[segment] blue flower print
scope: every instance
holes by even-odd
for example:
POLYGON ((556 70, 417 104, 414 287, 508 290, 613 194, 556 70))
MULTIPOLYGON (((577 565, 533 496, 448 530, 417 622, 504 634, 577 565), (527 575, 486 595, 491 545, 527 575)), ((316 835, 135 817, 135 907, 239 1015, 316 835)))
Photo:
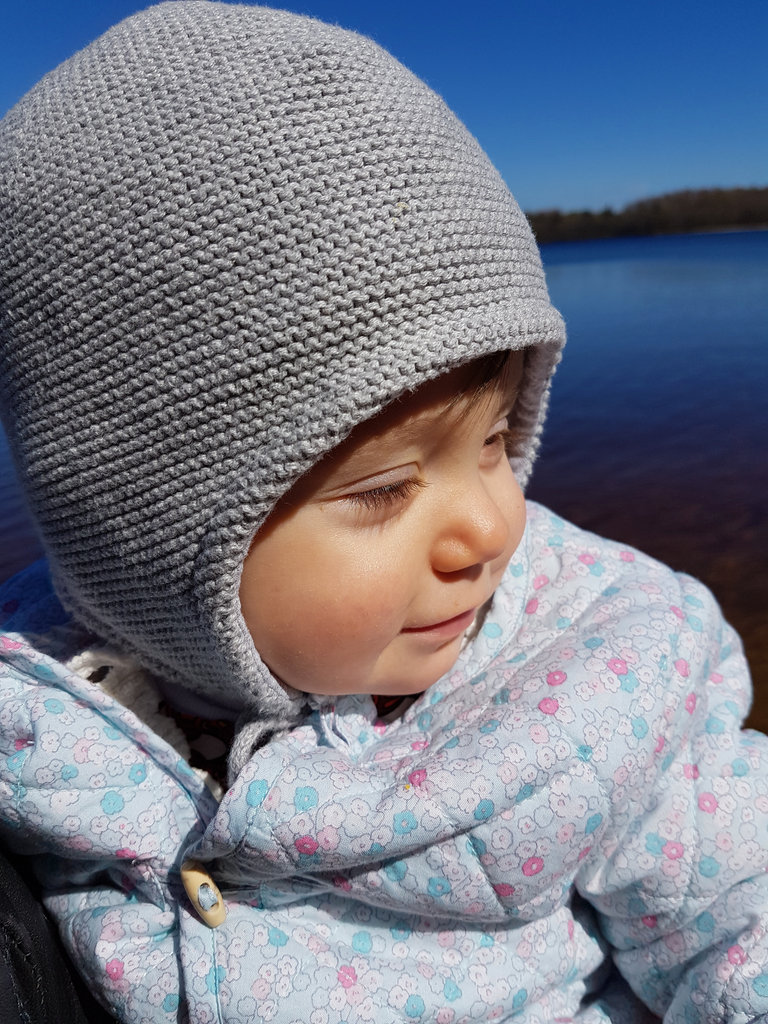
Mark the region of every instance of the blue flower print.
POLYGON ((120 794, 114 791, 109 791, 103 795, 101 802, 101 806, 104 813, 110 815, 118 813, 124 809, 124 799, 120 794))
POLYGON ((448 1001, 454 1001, 461 996, 462 992, 458 985, 451 979, 447 979, 444 985, 443 994, 448 1001))
POLYGON ((416 1019, 422 1017, 425 1011, 425 1004, 423 999, 417 995, 410 995, 407 1000, 404 1009, 407 1016, 413 1019, 416 1019))
POLYGON ((366 931, 359 931, 354 934, 352 938, 352 946, 355 951, 362 955, 366 955, 370 953, 372 948, 372 939, 370 933, 366 931))
POLYGON ((384 871, 386 875, 391 881, 400 882, 405 876, 407 872, 406 864, 402 861, 394 861, 384 866, 384 871))
POLYGON ((707 878, 715 877, 720 872, 720 866, 717 860, 709 856, 703 856, 699 862, 699 871, 701 875, 707 878))
POLYGON ((523 988, 518 991, 513 998, 513 1002, 512 1004, 514 1009, 520 1009, 524 1005, 527 1000, 528 996, 527 990, 523 988))
POLYGON ((288 936, 283 930, 276 927, 270 927, 268 931, 268 942, 274 947, 279 948, 286 945, 288 941, 288 936))
POLYGON ((249 806, 254 807, 260 806, 267 794, 268 790, 268 782, 264 779, 255 779, 250 784, 246 796, 246 800, 249 806))
POLYGON ((427 889, 429 894, 434 897, 443 897, 451 892, 451 886, 448 880, 442 877, 431 877, 428 881, 427 889))
POLYGON ((474 814, 475 819, 479 821, 485 821, 493 815, 495 809, 493 801, 489 799, 485 799, 480 801, 475 809, 474 814))
POLYGON ((315 807, 318 803, 318 792, 313 786, 305 786, 297 788, 294 794, 294 805, 297 811, 305 811, 315 807))
POLYGON ((590 834, 598 828, 602 822, 603 818, 602 813, 597 812, 590 816, 585 825, 585 834, 590 834))
POLYGON ((401 835, 407 835, 418 827, 418 822, 413 812, 406 810, 395 815, 393 822, 393 828, 396 834, 401 835))
POLYGON ((226 977, 226 970, 222 967, 217 967, 211 967, 206 977, 206 986, 211 993, 217 993, 221 984, 226 977))

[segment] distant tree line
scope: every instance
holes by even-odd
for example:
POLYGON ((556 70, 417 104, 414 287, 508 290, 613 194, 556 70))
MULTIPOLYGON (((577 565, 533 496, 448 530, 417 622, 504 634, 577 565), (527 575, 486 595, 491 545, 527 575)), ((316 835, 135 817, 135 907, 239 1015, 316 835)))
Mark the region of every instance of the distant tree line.
POLYGON ((701 190, 682 190, 631 203, 617 212, 608 207, 598 212, 586 210, 565 213, 557 209, 532 212, 527 214, 539 243, 612 237, 682 233, 714 229, 768 227, 768 188, 714 188, 701 190))

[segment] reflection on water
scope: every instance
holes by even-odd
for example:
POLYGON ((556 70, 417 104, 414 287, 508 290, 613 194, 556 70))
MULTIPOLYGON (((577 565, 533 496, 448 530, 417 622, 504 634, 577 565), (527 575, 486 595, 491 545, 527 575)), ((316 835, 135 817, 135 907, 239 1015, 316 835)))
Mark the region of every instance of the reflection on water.
MULTIPOLYGON (((702 578, 713 587, 727 614, 745 637, 757 682, 767 696, 765 714, 758 703, 759 725, 768 729, 768 529, 768 479, 765 452, 768 429, 768 231, 568 243, 546 246, 543 253, 553 300, 567 318, 569 342, 554 384, 548 427, 530 494, 581 525, 640 547, 672 565, 702 578)), ((0 499, 3 511, 0 539, 0 578, 4 578, 39 554, 17 490, 10 478, 4 444, 0 448, 0 499)))

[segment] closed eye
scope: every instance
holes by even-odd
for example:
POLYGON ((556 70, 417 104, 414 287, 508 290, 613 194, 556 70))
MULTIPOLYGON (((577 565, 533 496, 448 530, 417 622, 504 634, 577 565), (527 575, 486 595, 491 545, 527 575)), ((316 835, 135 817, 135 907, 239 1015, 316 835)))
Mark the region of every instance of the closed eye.
POLYGON ((485 447, 491 447, 495 445, 501 445, 505 453, 508 458, 514 457, 520 455, 521 445, 524 439, 523 431, 515 430, 507 427, 494 432, 484 442, 485 447))
POLYGON ((344 496, 344 500, 348 501, 369 511, 378 511, 398 504, 404 501, 425 484, 421 481, 413 478, 386 484, 364 491, 351 493, 344 496))

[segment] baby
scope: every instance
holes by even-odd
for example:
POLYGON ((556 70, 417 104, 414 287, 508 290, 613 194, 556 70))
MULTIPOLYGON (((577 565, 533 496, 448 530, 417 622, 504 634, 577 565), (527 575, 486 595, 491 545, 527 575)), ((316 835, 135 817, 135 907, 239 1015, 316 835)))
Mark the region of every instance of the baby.
POLYGON ((0 359, 4 424, 49 558, 4 585, 0 685, 2 837, 10 850, 33 856, 48 908, 80 973, 118 1020, 311 1024, 492 1021, 743 1021, 768 1019, 768 745, 761 735, 740 732, 750 687, 740 645, 705 588, 632 550, 583 532, 523 498, 564 336, 528 225, 496 171, 439 98, 372 42, 338 28, 267 8, 177 0, 131 17, 43 79, 0 123, 0 359))

